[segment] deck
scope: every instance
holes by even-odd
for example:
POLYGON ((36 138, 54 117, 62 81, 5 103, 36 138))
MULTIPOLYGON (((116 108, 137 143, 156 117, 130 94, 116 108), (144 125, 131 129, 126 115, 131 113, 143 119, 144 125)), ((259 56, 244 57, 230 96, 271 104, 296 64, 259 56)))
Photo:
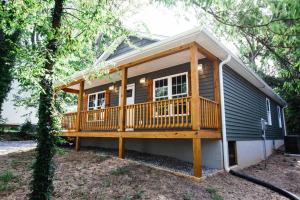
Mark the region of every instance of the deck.
MULTIPOLYGON (((128 105, 125 106, 125 129, 131 132, 134 131, 145 131, 162 130, 166 131, 183 130, 191 130, 193 119, 191 115, 191 97, 184 97, 175 99, 150 102, 128 105)), ((100 131, 116 131, 120 130, 120 119, 121 107, 118 106, 101 109, 86 111, 82 111, 80 117, 80 130, 83 132, 87 132, 91 131, 95 132, 100 131)), ((220 124, 219 117, 219 105, 217 102, 201 97, 199 98, 200 104, 200 129, 219 129, 220 124)), ((78 115, 76 111, 71 113, 64 113, 62 120, 62 127, 65 132, 72 132, 76 131, 78 119, 77 120, 78 115)))

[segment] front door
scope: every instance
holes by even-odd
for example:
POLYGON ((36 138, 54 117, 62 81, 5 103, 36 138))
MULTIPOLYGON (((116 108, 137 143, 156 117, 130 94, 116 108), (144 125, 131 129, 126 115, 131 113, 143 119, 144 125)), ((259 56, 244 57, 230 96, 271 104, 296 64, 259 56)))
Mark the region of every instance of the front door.
MULTIPOLYGON (((127 84, 126 97, 126 105, 131 105, 135 103, 135 84, 129 84, 128 86, 127 84)), ((126 110, 126 127, 132 127, 125 130, 133 130, 134 122, 134 108, 130 108, 126 110)), ((120 86, 119 98, 121 101, 121 88, 120 86)))

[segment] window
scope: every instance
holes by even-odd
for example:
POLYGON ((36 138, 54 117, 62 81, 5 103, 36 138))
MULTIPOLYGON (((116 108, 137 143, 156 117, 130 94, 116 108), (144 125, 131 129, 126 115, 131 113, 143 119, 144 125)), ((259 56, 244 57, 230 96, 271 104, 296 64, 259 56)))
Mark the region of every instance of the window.
POLYGON ((278 122, 280 128, 282 128, 282 119, 281 110, 280 106, 277 106, 278 122))
MULTIPOLYGON (((154 80, 154 101, 158 101, 183 97, 186 97, 187 95, 188 88, 187 73, 180 73, 182 74, 178 74, 170 76, 157 79, 154 80)), ((169 115, 169 113, 172 115, 186 114, 187 112, 187 108, 186 103, 185 103, 177 105, 167 104, 166 104, 159 106, 155 108, 155 115, 158 116, 169 115)))
POLYGON ((266 99, 266 105, 267 115, 267 119, 268 125, 272 125, 272 123, 271 110, 270 101, 267 97, 266 99))
POLYGON ((96 109, 105 108, 105 92, 99 92, 97 93, 89 94, 88 99, 88 110, 92 110, 96 109))
POLYGON ((165 79, 156 80, 155 83, 155 91, 154 93, 155 97, 155 101, 161 100, 168 99, 169 96, 168 91, 168 78, 163 78, 165 79))
MULTIPOLYGON (((100 92, 96 93, 90 94, 88 96, 88 110, 90 111, 98 109, 105 108, 105 92, 100 92)), ((87 121, 95 121, 104 120, 104 111, 98 111, 96 112, 88 112, 87 117, 87 121)))

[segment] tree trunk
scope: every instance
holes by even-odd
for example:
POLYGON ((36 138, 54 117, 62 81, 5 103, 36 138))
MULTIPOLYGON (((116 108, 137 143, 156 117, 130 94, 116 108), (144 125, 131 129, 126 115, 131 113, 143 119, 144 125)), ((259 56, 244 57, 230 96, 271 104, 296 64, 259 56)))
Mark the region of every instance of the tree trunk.
POLYGON ((54 117, 54 101, 53 78, 53 69, 55 62, 55 57, 58 49, 57 42, 57 38, 58 34, 61 24, 61 20, 63 9, 63 0, 55 0, 54 9, 52 15, 52 28, 54 32, 54 37, 48 41, 48 44, 46 48, 46 60, 44 68, 44 74, 41 78, 40 84, 43 89, 40 95, 38 115, 39 115, 38 130, 38 142, 37 151, 36 162, 34 166, 33 178, 30 199, 37 200, 50 199, 53 191, 53 181, 52 181, 54 172, 53 159, 55 151, 55 130, 56 132, 54 117))

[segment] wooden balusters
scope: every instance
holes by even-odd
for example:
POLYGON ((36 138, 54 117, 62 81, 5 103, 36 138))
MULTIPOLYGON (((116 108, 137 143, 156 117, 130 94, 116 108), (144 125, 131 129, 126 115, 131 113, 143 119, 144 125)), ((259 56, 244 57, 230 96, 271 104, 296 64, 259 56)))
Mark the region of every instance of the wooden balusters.
POLYGON ((148 102, 130 105, 126 105, 126 112, 127 122, 125 128, 133 128, 137 129, 152 128, 166 128, 187 127, 191 127, 190 112, 190 97, 184 97, 180 98, 168 100, 164 100, 152 102, 148 102))
POLYGON ((203 98, 205 97, 200 97, 200 116, 201 116, 200 120, 200 124, 201 128, 217 128, 217 130, 220 126, 219 119, 219 104, 216 102, 209 99, 203 98))
MULTIPOLYGON (((192 124, 191 119, 191 97, 182 97, 180 98, 172 99, 128 105, 125 106, 126 120, 125 128, 139 129, 156 128, 191 128, 192 124)), ((120 128, 120 121, 119 123, 121 107, 117 106, 107 108, 88 111, 82 111, 81 114, 80 126, 82 130, 116 130, 120 128)), ((219 104, 212 100, 201 97, 199 98, 200 106, 199 113, 200 111, 200 128, 212 128, 217 129, 220 127, 219 110, 219 104)), ((76 112, 74 113, 65 113, 62 119, 62 125, 65 130, 76 130, 77 114, 76 112)))

